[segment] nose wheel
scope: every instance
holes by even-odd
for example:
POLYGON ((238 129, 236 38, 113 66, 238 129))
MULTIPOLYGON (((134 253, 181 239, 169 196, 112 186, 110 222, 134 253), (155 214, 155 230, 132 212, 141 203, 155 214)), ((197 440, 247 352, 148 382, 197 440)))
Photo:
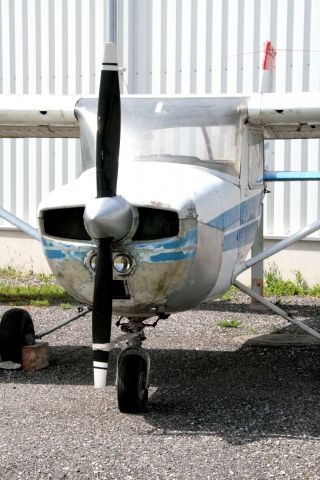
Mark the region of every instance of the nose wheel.
POLYGON ((139 347, 129 347, 122 351, 118 357, 117 380, 117 388, 118 404, 119 410, 123 413, 138 413, 144 411, 148 404, 148 390, 149 384, 150 358, 146 351, 139 347))

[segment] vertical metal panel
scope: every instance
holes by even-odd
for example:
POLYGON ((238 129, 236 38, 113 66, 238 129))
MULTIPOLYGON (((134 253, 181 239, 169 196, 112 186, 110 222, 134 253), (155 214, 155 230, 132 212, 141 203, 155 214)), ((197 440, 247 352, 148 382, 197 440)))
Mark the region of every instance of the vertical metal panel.
MULTIPOLYGON (((122 45, 129 84, 129 92, 134 93, 199 93, 215 93, 255 92, 259 89, 264 40, 271 40, 278 50, 276 69, 274 73, 274 91, 320 90, 320 37, 318 33, 318 20, 320 16, 320 2, 316 0, 201 0, 149 0, 149 13, 142 8, 146 6, 139 0, 131 0, 130 5, 122 14, 127 15, 128 19, 121 19, 122 24, 129 23, 130 31, 122 45), (152 85, 145 82, 149 73, 141 56, 145 55, 145 42, 152 47, 152 85)), ((279 236, 285 235, 301 227, 320 214, 319 202, 320 196, 318 184, 297 184, 269 185, 271 193, 266 196, 265 217, 265 232, 270 235, 279 236)), ((268 168, 289 169, 319 169, 319 140, 305 141, 280 141, 268 143, 268 168)), ((120 0, 123 4, 129 0, 120 0)))
MULTIPOLYGON (((105 8, 106 0, 0 0, 0 93, 51 94, 97 94, 99 79, 96 74, 100 60, 104 38, 105 8)), ((80 149, 78 140, 35 140, 6 140, 0 140, 0 205, 20 216, 26 221, 36 224, 36 211, 41 198, 49 191, 75 178, 80 173, 80 149)), ((0 220, 0 227, 7 227, 6 223, 0 220)))

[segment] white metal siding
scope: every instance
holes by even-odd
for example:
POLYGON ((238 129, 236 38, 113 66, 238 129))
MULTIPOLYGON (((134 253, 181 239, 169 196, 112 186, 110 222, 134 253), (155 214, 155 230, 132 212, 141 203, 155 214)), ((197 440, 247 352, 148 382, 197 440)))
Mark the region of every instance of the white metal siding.
MULTIPOLYGON (((226 93, 258 91, 264 41, 270 39, 278 51, 274 87, 278 91, 320 90, 320 35, 319 30, 320 4, 318 0, 118 0, 118 39, 120 62, 126 70, 122 75, 124 93, 226 93)), ((96 93, 102 41, 105 37, 107 0, 0 0, 0 93, 96 93)), ((77 175, 79 168, 79 145, 74 140, 5 140, 0 143, 0 205, 34 223, 36 206, 46 192, 77 175)), ((318 218, 320 213, 320 190, 317 183, 269 184, 265 212, 265 235, 285 235, 318 218)), ((268 163, 270 169, 320 170, 320 148, 318 139, 304 142, 277 141, 268 143, 268 163)))
MULTIPOLYGON (((96 94, 98 90, 99 77, 102 49, 106 28, 106 0, 0 0, 0 93, 35 94, 96 94)), ((12 140, 0 140, 0 205, 32 224, 36 224, 36 209, 42 197, 49 191, 69 181, 78 175, 80 155, 79 141, 62 139, 52 140, 26 139, 12 140)), ((6 223, 0 220, 0 226, 6 223)))
MULTIPOLYGON (((270 39, 277 49, 277 65, 274 77, 274 90, 278 92, 320 90, 320 35, 319 30, 320 4, 318 0, 120 0, 120 36, 126 31, 126 39, 123 43, 123 62, 127 70, 124 76, 124 91, 131 93, 184 93, 249 93, 258 91, 263 53, 263 42, 270 39)), ((317 182, 304 183, 297 182, 284 184, 268 184, 270 192, 265 198, 265 235, 278 236, 286 235, 319 218, 320 192, 317 182)), ((297 141, 268 142, 268 169, 320 170, 319 140, 297 141)))

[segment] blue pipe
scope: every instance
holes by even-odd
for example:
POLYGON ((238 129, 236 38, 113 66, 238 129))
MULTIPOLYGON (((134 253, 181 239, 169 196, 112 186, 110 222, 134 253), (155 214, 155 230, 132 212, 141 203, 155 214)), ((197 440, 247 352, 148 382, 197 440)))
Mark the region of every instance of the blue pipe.
POLYGON ((261 182, 263 181, 267 182, 286 181, 320 181, 320 171, 265 171, 262 178, 261 176, 257 178, 257 182, 261 182))

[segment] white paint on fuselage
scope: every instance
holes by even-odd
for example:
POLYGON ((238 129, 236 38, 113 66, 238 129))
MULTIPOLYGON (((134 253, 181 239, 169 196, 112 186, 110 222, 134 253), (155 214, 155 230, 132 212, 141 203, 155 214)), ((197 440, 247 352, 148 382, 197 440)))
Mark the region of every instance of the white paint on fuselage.
MULTIPOLYGON (((239 255, 239 248, 248 250, 252 245, 242 245, 237 236, 229 236, 244 228, 255 220, 248 214, 249 222, 243 222, 240 204, 241 197, 239 179, 204 167, 165 162, 137 162, 129 163, 119 170, 117 193, 122 196, 134 206, 159 208, 177 211, 180 219, 196 217, 198 223, 212 227, 205 230, 206 240, 197 246, 196 258, 191 258, 185 261, 190 263, 190 278, 194 284, 196 275, 201 275, 201 271, 205 272, 210 259, 216 254, 215 249, 221 248, 221 261, 217 262, 215 279, 209 280, 207 287, 203 289, 203 296, 200 301, 208 300, 222 294, 231 283, 233 274, 239 255), (225 251, 225 242, 230 246, 225 251), (221 243, 221 232, 224 239, 221 243), (192 264, 196 266, 192 271, 192 264)), ((47 209, 77 206, 84 206, 86 202, 96 196, 96 183, 95 168, 86 171, 75 181, 49 194, 40 206, 40 210, 47 209)), ((260 210, 256 208, 260 200, 259 192, 249 192, 248 197, 253 199, 248 206, 260 215, 260 210)), ((182 299, 176 309, 183 309, 183 285, 178 297, 182 299)), ((134 252, 134 242, 127 241, 126 245, 134 252)), ((185 278, 183 284, 187 283, 185 278)))

